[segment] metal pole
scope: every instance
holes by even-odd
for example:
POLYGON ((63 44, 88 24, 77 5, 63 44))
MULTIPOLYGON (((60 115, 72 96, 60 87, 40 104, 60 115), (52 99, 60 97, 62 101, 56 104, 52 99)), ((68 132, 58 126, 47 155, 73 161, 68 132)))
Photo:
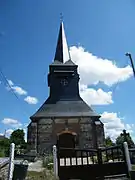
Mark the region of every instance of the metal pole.
POLYGON ((14 166, 14 156, 15 144, 13 143, 11 143, 10 148, 10 154, 9 165, 8 176, 8 180, 12 180, 13 176, 14 166))
POLYGON ((125 55, 129 57, 133 71, 134 75, 135 78, 135 69, 132 57, 130 53, 126 53, 125 55))

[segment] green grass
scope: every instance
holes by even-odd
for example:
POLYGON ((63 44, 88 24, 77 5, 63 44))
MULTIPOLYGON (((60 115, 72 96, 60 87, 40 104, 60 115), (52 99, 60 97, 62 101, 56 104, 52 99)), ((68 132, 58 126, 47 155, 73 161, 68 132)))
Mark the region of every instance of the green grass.
POLYGON ((132 165, 132 170, 134 170, 135 172, 135 165, 132 165))
POLYGON ((55 178, 52 170, 48 170, 46 169, 42 172, 29 171, 27 174, 27 176, 26 180, 59 180, 55 178))
POLYGON ((51 154, 43 158, 43 167, 48 169, 51 170, 53 169, 53 155, 51 154))

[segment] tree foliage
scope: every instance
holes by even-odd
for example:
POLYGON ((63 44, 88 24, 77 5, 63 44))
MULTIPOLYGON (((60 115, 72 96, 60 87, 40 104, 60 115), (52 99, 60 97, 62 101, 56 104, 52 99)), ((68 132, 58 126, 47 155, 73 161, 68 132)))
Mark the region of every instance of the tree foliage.
POLYGON ((8 138, 4 138, 0 140, 0 156, 9 156, 9 153, 10 141, 8 138))
POLYGON ((7 137, 0 139, 0 157, 5 156, 9 156, 10 147, 10 143, 14 143, 15 145, 15 155, 18 151, 19 150, 26 150, 27 146, 27 143, 26 143, 24 138, 25 134, 23 130, 22 129, 18 129, 14 131, 13 131, 10 137, 10 139, 6 138, 7 137))
POLYGON ((130 133, 127 133, 125 137, 122 132, 116 139, 116 143, 117 145, 121 145, 126 141, 127 142, 129 147, 135 146, 134 145, 134 143, 130 135, 130 133))
POLYGON ((20 147, 25 145, 25 139, 24 138, 25 134, 23 129, 18 129, 14 131, 13 131, 10 137, 10 142, 15 144, 16 146, 20 146, 20 147))
POLYGON ((109 136, 105 138, 105 144, 107 147, 112 146, 114 146, 115 145, 109 136))

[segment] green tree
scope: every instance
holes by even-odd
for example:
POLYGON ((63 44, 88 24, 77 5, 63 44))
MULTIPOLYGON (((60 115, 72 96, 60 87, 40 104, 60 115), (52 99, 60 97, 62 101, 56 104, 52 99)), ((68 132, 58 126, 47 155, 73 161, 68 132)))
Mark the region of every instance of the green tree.
POLYGON ((7 138, 4 138, 0 140, 0 156, 5 156, 9 156, 10 142, 11 141, 7 138), (4 155, 2 155, 2 154, 3 154, 4 155))
POLYGON ((105 138, 105 145, 108 146, 114 146, 115 145, 109 136, 105 138))
POLYGON ((22 129, 18 129, 14 131, 13 131, 10 137, 10 142, 15 144, 17 146, 21 146, 19 147, 24 146, 25 142, 24 136, 25 136, 24 130, 22 129))
POLYGON ((134 143, 130 135, 130 133, 126 133, 125 129, 124 131, 123 129, 123 133, 120 134, 116 139, 116 143, 117 145, 121 145, 126 141, 127 142, 129 147, 131 147, 135 144, 134 143))
POLYGON ((9 139, 8 138, 4 138, 0 140, 0 147, 2 148, 5 147, 3 148, 9 147, 10 143, 9 139))

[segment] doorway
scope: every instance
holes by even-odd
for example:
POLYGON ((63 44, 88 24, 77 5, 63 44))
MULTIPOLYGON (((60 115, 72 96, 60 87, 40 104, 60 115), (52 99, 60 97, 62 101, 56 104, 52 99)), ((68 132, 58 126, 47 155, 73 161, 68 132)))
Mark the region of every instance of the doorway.
POLYGON ((74 152, 74 150, 76 143, 76 138, 77 134, 74 132, 68 131, 64 131, 60 133, 59 133, 57 137, 57 148, 63 149, 62 150, 60 156, 63 157, 68 157, 73 156, 74 152))

